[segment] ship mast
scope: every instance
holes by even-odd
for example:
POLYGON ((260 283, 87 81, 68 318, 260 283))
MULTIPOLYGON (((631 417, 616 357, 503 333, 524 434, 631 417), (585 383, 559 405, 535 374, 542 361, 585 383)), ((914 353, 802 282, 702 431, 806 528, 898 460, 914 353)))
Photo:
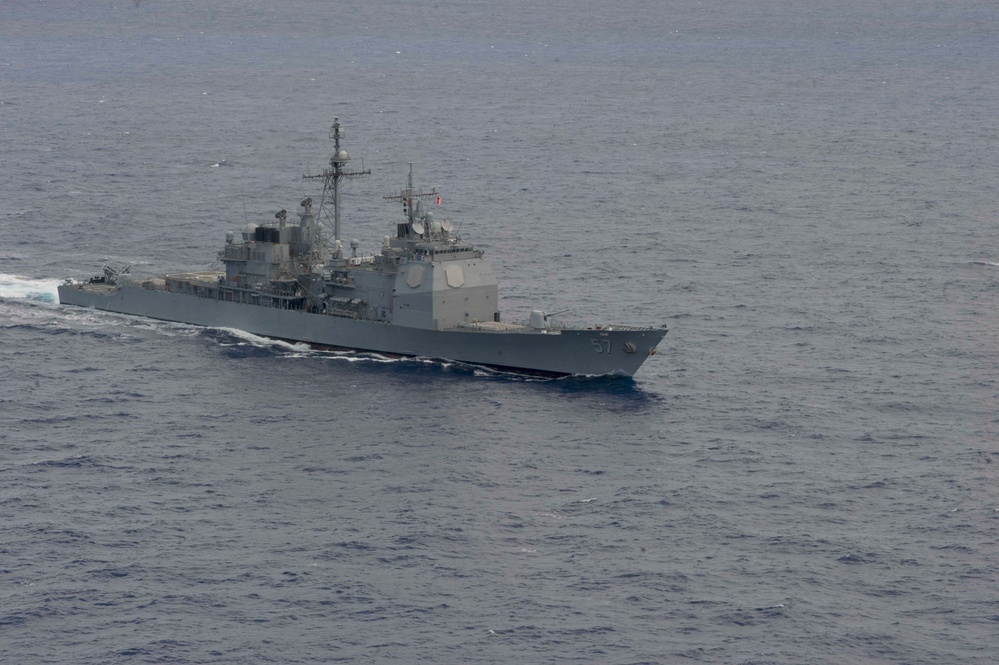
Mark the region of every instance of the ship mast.
POLYGON ((330 160, 330 166, 317 175, 304 175, 305 179, 316 179, 321 178, 325 181, 320 206, 319 217, 328 227, 331 207, 332 209, 334 240, 340 240, 341 218, 341 181, 370 174, 371 170, 352 171, 345 167, 351 156, 341 146, 341 140, 345 134, 336 116, 330 130, 329 136, 334 142, 334 150, 330 160))
POLYGON ((403 205, 403 212, 407 215, 407 220, 411 225, 417 220, 414 200, 433 197, 437 199, 438 205, 440 202, 440 194, 435 188, 428 192, 418 191, 414 188, 413 179, 413 163, 410 162, 406 188, 403 189, 399 195, 389 196, 384 196, 384 200, 401 201, 403 205))

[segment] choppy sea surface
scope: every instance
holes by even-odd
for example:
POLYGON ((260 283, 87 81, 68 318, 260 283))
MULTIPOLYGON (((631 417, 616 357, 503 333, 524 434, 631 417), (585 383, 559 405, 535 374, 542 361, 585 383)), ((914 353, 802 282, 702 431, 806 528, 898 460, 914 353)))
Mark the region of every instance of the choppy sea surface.
POLYGON ((5 2, 0 20, 0 663, 994 663, 999 654, 999 5, 977 0, 690 2, 638 0, 440 2, 5 2), (145 272, 212 268, 226 233, 317 193, 300 176, 323 167, 334 115, 346 126, 348 151, 374 173, 349 185, 345 231, 371 253, 398 219, 383 197, 401 188, 411 161, 420 184, 440 188, 446 211, 495 263, 508 321, 537 306, 582 323, 668 324, 671 333, 634 380, 525 380, 449 363, 321 352, 248 335, 58 306, 56 284, 97 273, 105 259, 145 272))

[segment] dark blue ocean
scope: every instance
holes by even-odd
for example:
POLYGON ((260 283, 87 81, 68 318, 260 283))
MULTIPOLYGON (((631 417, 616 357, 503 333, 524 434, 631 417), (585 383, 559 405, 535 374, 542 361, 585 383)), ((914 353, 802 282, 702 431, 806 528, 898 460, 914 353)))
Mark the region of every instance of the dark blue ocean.
POLYGON ((999 661, 999 11, 994 0, 531 1, 3 1, 0 10, 0 663, 576 663, 985 664, 999 661), (248 335, 58 306, 56 284, 98 273, 104 261, 133 264, 136 273, 212 269, 227 232, 318 194, 302 176, 327 162, 333 116, 345 125, 347 149, 373 176, 352 181, 344 197, 346 235, 374 253, 400 217, 390 201, 414 161, 418 184, 441 190, 444 210, 497 267, 505 320, 524 319, 532 307, 561 312, 570 322, 668 325, 671 333, 633 380, 527 380, 448 363, 326 353, 248 335))

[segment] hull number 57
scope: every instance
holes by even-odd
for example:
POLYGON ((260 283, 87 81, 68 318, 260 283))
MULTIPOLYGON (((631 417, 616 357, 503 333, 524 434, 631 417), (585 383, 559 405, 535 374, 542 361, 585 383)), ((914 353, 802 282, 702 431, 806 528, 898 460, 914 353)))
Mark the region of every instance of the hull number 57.
POLYGON ((609 354, 611 351, 611 339, 606 339, 592 338, 591 342, 595 351, 602 354, 609 354))

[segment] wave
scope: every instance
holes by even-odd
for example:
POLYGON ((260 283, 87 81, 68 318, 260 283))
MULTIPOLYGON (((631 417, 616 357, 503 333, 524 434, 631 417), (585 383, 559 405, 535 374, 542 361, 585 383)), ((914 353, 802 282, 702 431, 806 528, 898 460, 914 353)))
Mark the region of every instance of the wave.
POLYGON ((431 368, 481 377, 488 377, 520 381, 551 381, 551 378, 527 376, 463 362, 419 356, 403 356, 387 355, 376 352, 344 349, 334 349, 313 346, 305 342, 294 342, 261 336, 238 329, 226 327, 205 328, 205 335, 213 339, 231 356, 243 358, 271 355, 282 358, 292 359, 313 358, 348 363, 369 363, 375 365, 392 365, 416 369, 431 368))
POLYGON ((387 356, 378 353, 315 347, 305 342, 295 342, 262 336, 235 328, 223 327, 204 328, 206 336, 214 339, 222 348, 241 349, 248 351, 262 351, 286 358, 328 358, 346 362, 398 363, 403 362, 429 363, 440 364, 431 359, 387 356))
POLYGON ((218 339, 221 346, 235 346, 248 345, 262 349, 282 349, 290 351, 307 352, 311 350, 307 344, 303 343, 288 342, 256 335, 239 329, 227 327, 215 327, 207 330, 222 333, 225 337, 234 338, 239 341, 225 341, 218 339))
POLYGON ((988 261, 980 260, 969 261, 971 264, 980 265, 986 265, 995 267, 999 267, 999 262, 988 261))
POLYGON ((23 300, 55 304, 59 304, 57 287, 63 281, 58 279, 37 279, 27 278, 15 275, 0 273, 0 299, 23 300))

